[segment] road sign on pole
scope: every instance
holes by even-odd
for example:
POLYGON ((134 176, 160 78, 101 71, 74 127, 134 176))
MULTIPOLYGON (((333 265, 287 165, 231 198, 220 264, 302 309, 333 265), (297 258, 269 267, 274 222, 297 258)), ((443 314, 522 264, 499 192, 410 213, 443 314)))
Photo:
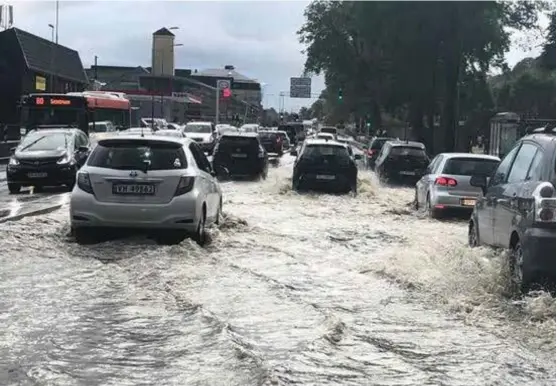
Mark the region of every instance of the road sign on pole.
POLYGON ((311 78, 303 77, 294 77, 290 79, 290 98, 311 98, 311 78))

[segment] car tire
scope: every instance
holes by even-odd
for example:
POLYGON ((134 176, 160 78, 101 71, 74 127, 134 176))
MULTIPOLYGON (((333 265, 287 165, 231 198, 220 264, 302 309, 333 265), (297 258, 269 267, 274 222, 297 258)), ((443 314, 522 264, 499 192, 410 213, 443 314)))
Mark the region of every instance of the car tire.
POLYGON ((8 189, 10 194, 19 194, 21 190, 21 186, 18 184, 8 183, 8 189))
POLYGON ((203 211, 198 223, 198 225, 195 234, 193 235, 193 239, 196 243, 202 247, 206 245, 207 241, 207 235, 205 225, 206 227, 206 216, 205 211, 203 211))
POLYGON ((92 244, 94 242, 92 229, 87 228, 72 228, 71 232, 73 235, 77 244, 82 245, 92 244))
POLYGON ((477 227, 474 221, 471 221, 468 228, 468 244, 470 248, 475 248, 480 246, 479 232, 477 227))
POLYGON ((523 266, 524 262, 523 255, 523 250, 519 239, 510 249, 508 254, 509 260, 508 259, 509 267, 509 277, 512 293, 527 294, 532 288, 534 281, 532 278, 524 274, 523 266))
POLYGON ((438 219, 440 216, 440 214, 438 210, 431 205, 431 200, 429 195, 428 193, 426 200, 426 205, 428 216, 433 219, 438 219))

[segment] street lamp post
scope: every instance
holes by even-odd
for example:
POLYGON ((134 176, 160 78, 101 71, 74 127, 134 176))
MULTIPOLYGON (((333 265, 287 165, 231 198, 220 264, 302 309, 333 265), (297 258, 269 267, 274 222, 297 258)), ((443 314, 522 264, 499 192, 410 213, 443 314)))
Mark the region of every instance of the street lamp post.
POLYGON ((55 32, 55 28, 53 24, 48 24, 48 26, 51 30, 51 54, 49 83, 49 87, 50 93, 54 91, 53 83, 54 63, 54 52, 55 48, 54 46, 55 32))

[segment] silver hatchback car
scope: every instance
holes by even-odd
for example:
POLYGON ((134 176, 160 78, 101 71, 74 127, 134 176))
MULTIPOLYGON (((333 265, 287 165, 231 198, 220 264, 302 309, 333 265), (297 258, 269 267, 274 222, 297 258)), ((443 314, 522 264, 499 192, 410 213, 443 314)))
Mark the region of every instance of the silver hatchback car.
POLYGON ((482 196, 482 190, 470 184, 471 176, 484 176, 488 179, 497 167, 500 161, 498 157, 480 154, 462 153, 441 153, 434 158, 429 165, 424 176, 416 183, 414 204, 417 209, 425 207, 430 217, 435 218, 448 209, 460 209, 472 211, 478 197, 482 196))
POLYGON ((214 176, 211 165, 197 143, 187 139, 159 136, 124 135, 100 140, 84 166, 79 171, 76 184, 71 194, 70 207, 70 217, 72 230, 78 242, 87 242, 94 228, 105 227, 141 228, 165 230, 164 234, 173 242, 180 242, 186 234, 190 235, 202 246, 206 240, 205 228, 207 224, 220 222, 222 214, 222 192, 218 182, 214 176))

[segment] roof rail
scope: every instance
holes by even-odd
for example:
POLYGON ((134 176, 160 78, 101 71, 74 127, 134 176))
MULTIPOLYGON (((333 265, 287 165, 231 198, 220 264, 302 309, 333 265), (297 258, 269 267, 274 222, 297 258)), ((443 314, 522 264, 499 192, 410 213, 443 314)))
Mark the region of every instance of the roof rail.
POLYGON ((537 133, 554 134, 555 136, 556 131, 555 127, 555 123, 547 123, 544 127, 536 128, 531 130, 530 133, 537 133))

